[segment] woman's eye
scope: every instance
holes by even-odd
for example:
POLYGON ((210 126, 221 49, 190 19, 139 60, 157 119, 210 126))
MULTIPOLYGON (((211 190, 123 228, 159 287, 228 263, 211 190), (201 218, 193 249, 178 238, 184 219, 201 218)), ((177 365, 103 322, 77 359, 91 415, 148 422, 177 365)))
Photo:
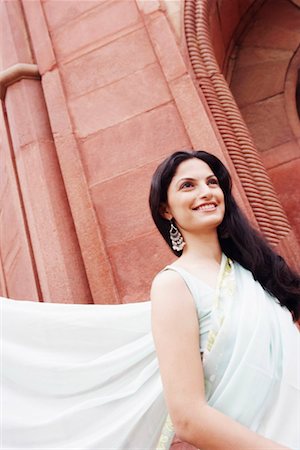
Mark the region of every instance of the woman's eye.
POLYGON ((185 181, 187 182, 182 183, 180 187, 180 189, 193 187, 193 184, 191 182, 185 181))
POLYGON ((219 183, 217 179, 218 178, 212 178, 208 180, 208 184, 219 185, 219 183))

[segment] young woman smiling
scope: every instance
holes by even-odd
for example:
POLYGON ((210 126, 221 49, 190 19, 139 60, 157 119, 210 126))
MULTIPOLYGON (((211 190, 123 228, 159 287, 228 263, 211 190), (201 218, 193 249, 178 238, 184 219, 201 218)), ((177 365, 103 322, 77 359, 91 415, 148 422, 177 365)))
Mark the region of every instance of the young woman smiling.
POLYGON ((155 277, 151 290, 152 310, 152 327, 169 415, 162 436, 163 442, 175 432, 179 438, 202 450, 282 449, 300 448, 299 413, 300 404, 299 391, 299 333, 292 319, 299 319, 300 303, 300 277, 290 270, 281 257, 275 254, 264 240, 250 225, 238 207, 231 193, 231 181, 228 171, 216 157, 203 151, 175 152, 162 163, 154 174, 150 196, 150 204, 153 218, 159 230, 178 258, 155 277))

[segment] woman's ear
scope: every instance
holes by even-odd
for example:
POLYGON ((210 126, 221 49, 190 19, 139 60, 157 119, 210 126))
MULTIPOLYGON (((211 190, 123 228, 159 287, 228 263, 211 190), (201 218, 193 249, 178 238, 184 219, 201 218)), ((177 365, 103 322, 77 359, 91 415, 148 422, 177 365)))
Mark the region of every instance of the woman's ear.
POLYGON ((171 220, 173 216, 172 215, 169 210, 167 205, 165 204, 161 204, 159 208, 159 212, 162 217, 167 220, 171 220))

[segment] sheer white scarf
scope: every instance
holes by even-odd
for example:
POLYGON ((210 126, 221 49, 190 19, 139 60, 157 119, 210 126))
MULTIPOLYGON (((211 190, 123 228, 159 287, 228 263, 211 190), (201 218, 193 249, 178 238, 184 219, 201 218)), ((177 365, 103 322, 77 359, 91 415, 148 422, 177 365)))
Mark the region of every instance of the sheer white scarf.
MULTIPOLYGON (((151 332, 151 302, 119 305, 72 305, 9 300, 1 299, 2 339, 2 449, 55 449, 144 450, 169 448, 174 432, 165 405, 157 360, 151 332)), ((245 269, 223 258, 220 272, 209 342, 203 360, 206 384, 207 400, 211 405, 256 431, 295 450, 300 448, 300 372, 299 365, 300 335, 288 311, 282 308, 261 287, 245 269)))

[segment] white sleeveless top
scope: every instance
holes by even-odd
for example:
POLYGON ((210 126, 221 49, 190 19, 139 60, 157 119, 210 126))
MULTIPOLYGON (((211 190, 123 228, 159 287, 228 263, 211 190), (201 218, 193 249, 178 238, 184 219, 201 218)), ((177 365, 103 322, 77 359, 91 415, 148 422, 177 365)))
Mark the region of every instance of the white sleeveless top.
MULTIPOLYGON (((208 338, 209 332, 211 328, 211 321, 212 309, 215 298, 215 294, 216 290, 211 287, 203 281, 183 268, 176 266, 168 265, 162 270, 172 270, 178 273, 182 278, 185 282, 193 298, 194 302, 197 312, 200 334, 200 352, 203 353, 206 347, 208 338)), ((226 257, 223 253, 222 259, 221 266, 225 257, 226 260, 226 257)))

